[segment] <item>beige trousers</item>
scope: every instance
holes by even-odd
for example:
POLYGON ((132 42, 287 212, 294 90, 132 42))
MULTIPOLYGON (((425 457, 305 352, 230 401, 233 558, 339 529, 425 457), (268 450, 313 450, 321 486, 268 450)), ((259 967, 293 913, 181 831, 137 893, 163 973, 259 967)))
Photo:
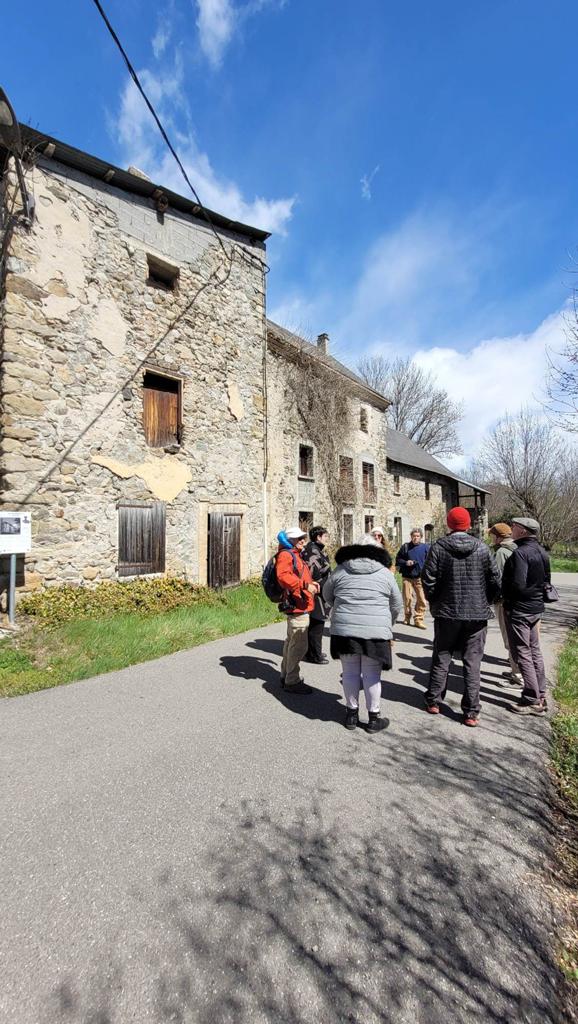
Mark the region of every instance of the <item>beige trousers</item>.
POLYGON ((299 682, 300 677, 299 666, 301 659, 305 656, 308 645, 308 630, 310 618, 308 613, 287 615, 287 636, 284 644, 281 668, 281 675, 287 687, 299 682))
POLYGON ((415 594, 415 602, 414 623, 423 622, 426 606, 426 602, 424 594, 422 582, 420 578, 410 579, 403 578, 402 583, 402 593, 403 597, 405 621, 410 622, 412 613, 412 602, 415 594))
POLYGON ((505 619, 505 612, 502 603, 493 606, 499 626, 505 648, 507 652, 511 671, 517 675, 520 675, 520 671, 510 651, 509 641, 505 619))

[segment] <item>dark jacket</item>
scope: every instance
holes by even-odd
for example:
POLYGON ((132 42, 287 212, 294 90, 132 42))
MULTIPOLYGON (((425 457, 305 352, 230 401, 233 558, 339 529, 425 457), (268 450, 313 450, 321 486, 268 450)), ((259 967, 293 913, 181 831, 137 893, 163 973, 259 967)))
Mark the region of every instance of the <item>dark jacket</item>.
POLYGON ((390 570, 391 558, 386 550, 376 545, 353 545, 343 546, 336 554, 337 567, 331 574, 324 587, 324 597, 328 605, 332 606, 331 621, 331 635, 361 639, 388 640, 392 639, 392 628, 403 607, 402 599, 394 575, 390 570))
POLYGON ((457 532, 442 538, 432 545, 422 573, 422 580, 426 597, 430 604, 431 614, 436 618, 473 621, 487 620, 494 617, 490 605, 500 598, 500 574, 489 548, 481 541, 465 533, 457 532))
POLYGON ((313 581, 320 583, 320 593, 315 596, 315 605, 310 617, 318 620, 327 618, 327 611, 321 593, 323 586, 330 574, 330 561, 324 550, 324 545, 321 545, 311 540, 302 551, 303 559, 309 567, 313 581))
POLYGON ((418 578, 421 574, 431 545, 421 542, 416 545, 411 542, 404 543, 398 553, 396 559, 396 566, 403 578, 418 578), (411 566, 406 565, 409 559, 415 563, 411 566))
POLYGON ((517 549, 506 562, 503 572, 502 585, 504 608, 515 618, 531 618, 542 615, 544 610, 543 590, 545 582, 550 582, 551 574, 549 557, 536 538, 528 537, 517 540, 517 549))

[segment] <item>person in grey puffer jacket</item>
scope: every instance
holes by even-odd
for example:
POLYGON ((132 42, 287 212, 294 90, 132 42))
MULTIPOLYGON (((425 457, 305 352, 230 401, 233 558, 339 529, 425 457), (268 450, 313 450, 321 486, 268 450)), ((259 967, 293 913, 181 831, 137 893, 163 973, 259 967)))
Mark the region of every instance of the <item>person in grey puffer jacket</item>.
POLYGON ((358 700, 361 684, 364 689, 369 719, 365 730, 371 733, 379 731, 386 726, 380 715, 381 681, 381 666, 391 667, 391 641, 393 634, 393 626, 403 607, 401 595, 391 570, 391 556, 369 535, 364 535, 357 544, 344 546, 336 554, 337 567, 323 587, 323 600, 331 608, 330 653, 334 659, 340 658, 342 666, 342 681, 346 703, 345 728, 355 729, 358 723, 358 700))
POLYGON ((457 507, 448 511, 447 524, 451 533, 433 544, 425 564, 421 578, 434 620, 434 645, 428 688, 425 695, 426 710, 432 714, 438 714, 447 689, 447 679, 454 652, 458 652, 463 660, 464 692, 461 704, 466 726, 477 726, 480 709, 480 669, 485 645, 488 619, 494 618, 490 605, 500 598, 500 573, 489 549, 482 541, 468 535, 467 530, 471 528, 470 516, 465 508, 457 507))

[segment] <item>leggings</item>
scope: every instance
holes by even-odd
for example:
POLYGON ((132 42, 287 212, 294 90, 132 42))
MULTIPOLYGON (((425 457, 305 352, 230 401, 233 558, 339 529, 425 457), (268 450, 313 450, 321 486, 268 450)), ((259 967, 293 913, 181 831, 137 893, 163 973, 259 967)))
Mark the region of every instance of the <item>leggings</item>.
POLYGON ((342 667, 342 682, 347 708, 357 709, 359 692, 363 684, 367 708, 369 712, 375 713, 380 711, 381 685, 381 662, 363 655, 340 655, 342 667))

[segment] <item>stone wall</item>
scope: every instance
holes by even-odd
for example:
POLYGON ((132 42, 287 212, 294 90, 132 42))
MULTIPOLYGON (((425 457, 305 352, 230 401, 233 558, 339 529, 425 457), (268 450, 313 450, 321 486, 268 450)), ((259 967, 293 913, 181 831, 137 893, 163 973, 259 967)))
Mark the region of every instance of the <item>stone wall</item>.
POLYGON ((387 525, 393 545, 396 546, 396 519, 401 520, 400 528, 402 542, 408 541, 411 528, 418 527, 425 531, 426 525, 433 525, 435 539, 446 534, 445 517, 448 509, 457 503, 457 484, 446 478, 388 460, 387 487, 387 525), (396 493, 395 476, 399 476, 399 493, 396 493), (429 499, 426 495, 426 483, 429 483, 429 499))
POLYGON ((10 242, 4 285, 1 381, 2 445, 0 456, 4 508, 30 508, 33 514, 33 552, 27 557, 25 587, 116 578, 118 501, 163 499, 166 503, 166 570, 202 582, 206 579, 207 514, 210 510, 243 512, 243 573, 258 573, 263 557, 264 386, 264 303, 263 246, 242 236, 223 235, 228 252, 236 251, 227 277, 225 260, 206 225, 174 210, 158 216, 153 203, 44 159, 26 177, 36 201, 36 219, 31 228, 17 227, 10 242), (169 450, 148 448, 143 431, 143 376, 146 368, 176 377, 182 386, 182 443, 169 450), (176 291, 148 284, 147 254, 169 261, 180 272, 176 291), (215 274, 227 280, 220 286, 201 287, 215 274))
MULTIPOLYGON (((291 390, 295 385, 294 364, 289 356, 285 357, 279 347, 270 345, 267 364, 268 498, 269 517, 268 534, 272 547, 279 530, 298 523, 299 512, 311 512, 314 523, 328 526, 333 546, 342 542, 342 523, 336 521, 335 506, 328 491, 327 476, 313 440, 308 434, 306 425, 298 414, 291 396, 291 390), (314 447, 314 480, 299 478, 299 444, 314 447)), ((355 490, 352 501, 344 501, 342 513, 353 515, 353 539, 364 533, 365 517, 371 516, 375 525, 381 524, 386 517, 387 503, 385 432, 385 413, 351 392, 348 398, 350 428, 345 442, 339 445, 339 453, 332 450, 335 427, 328 416, 326 425, 327 451, 331 452, 335 475, 339 472, 338 454, 353 458, 355 490), (364 461, 374 465, 376 500, 365 504, 362 488, 362 465, 364 461), (360 411, 362 404, 367 414, 367 432, 360 429, 360 411)), ((345 376, 335 374, 329 386, 354 392, 345 376)))

